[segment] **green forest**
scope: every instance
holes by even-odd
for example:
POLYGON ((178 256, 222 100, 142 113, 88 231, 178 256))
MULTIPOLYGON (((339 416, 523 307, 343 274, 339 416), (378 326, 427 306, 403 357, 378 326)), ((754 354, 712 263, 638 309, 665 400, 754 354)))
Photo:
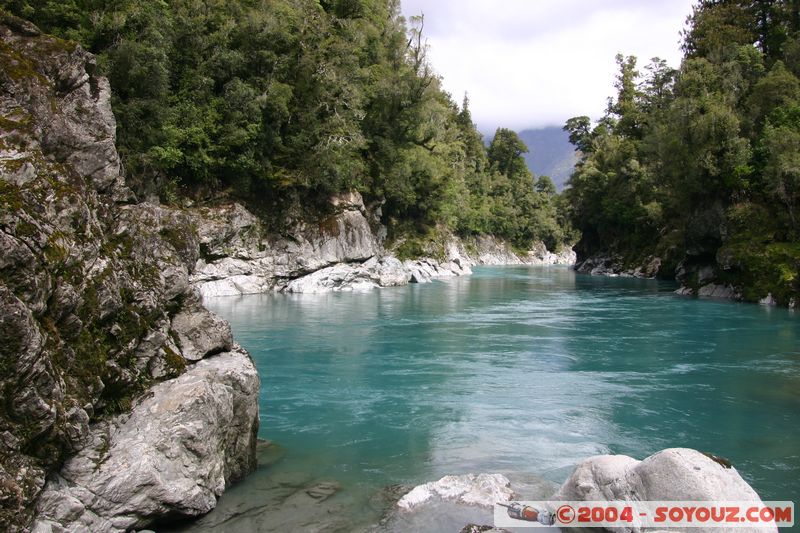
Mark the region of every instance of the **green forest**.
POLYGON ((656 57, 642 67, 634 56, 617 55, 616 91, 603 118, 574 117, 564 126, 581 157, 567 189, 560 196, 548 176, 533 177, 522 158, 528 149, 515 132, 499 128, 487 148, 472 120, 466 95, 460 105, 445 91, 428 59, 423 17, 402 18, 398 0, 0 0, 0 6, 54 34, 78 42, 98 56, 99 66, 110 81, 127 183, 142 197, 158 195, 164 203, 178 203, 186 197, 198 202, 240 201, 279 225, 291 209, 314 213, 335 193, 357 189, 369 205, 380 205, 391 238, 410 236, 494 234, 525 250, 537 239, 552 249, 574 243, 580 259, 608 253, 630 270, 658 256, 662 264, 659 275, 698 289, 700 270, 713 267, 713 282, 736 287, 744 299, 757 300, 769 294, 784 306, 800 296, 798 224, 800 193, 800 3, 795 0, 703 0, 697 3, 681 35, 685 57, 678 70, 656 57))
POLYGON ((798 238, 800 178, 800 2, 792 0, 703 0, 695 6, 682 36, 684 59, 678 71, 656 57, 640 71, 636 57, 617 56, 616 96, 610 100, 606 114, 595 123, 588 117, 570 118, 565 127, 582 156, 566 194, 573 222, 583 235, 577 247, 581 257, 610 252, 629 265, 640 264, 652 255, 663 259, 661 276, 677 278, 696 289, 699 266, 714 265, 715 281, 741 289, 743 299, 755 301, 771 293, 778 303, 785 305, 800 295, 800 242, 798 238))
POLYGON ((533 240, 542 240, 552 249, 574 237, 558 214, 559 199, 549 177, 533 178, 521 156, 527 149, 512 130, 499 129, 487 150, 473 123, 465 96, 461 107, 445 92, 427 59, 423 16, 403 20, 397 0, 178 0, 142 2, 138 0, 1 0, 5 9, 36 24, 44 31, 78 42, 95 54, 113 89, 113 107, 118 123, 118 147, 125 166, 127 182, 140 194, 154 193, 170 204, 183 196, 205 201, 237 199, 268 218, 280 221, 284 210, 299 205, 308 212, 324 207, 330 195, 349 190, 360 191, 368 203, 381 204, 384 220, 392 234, 424 235, 443 230, 463 235, 493 233, 526 250, 533 240))

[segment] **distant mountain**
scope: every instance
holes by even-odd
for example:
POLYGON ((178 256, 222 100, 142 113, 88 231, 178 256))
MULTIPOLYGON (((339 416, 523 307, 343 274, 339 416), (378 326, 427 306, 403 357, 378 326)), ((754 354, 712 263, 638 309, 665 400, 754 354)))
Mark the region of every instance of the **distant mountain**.
POLYGON ((536 176, 547 175, 551 177, 559 191, 563 189, 573 170, 578 158, 573 145, 569 143, 568 134, 559 127, 554 126, 538 129, 531 129, 518 132, 519 136, 529 148, 529 153, 524 155, 529 168, 536 176))

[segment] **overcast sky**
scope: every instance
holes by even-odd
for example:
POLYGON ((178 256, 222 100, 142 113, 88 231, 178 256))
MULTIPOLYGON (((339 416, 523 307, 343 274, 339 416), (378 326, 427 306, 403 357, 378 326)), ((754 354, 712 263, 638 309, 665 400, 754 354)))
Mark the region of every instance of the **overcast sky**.
POLYGON ((401 0, 405 17, 425 13, 425 31, 430 47, 429 56, 437 73, 443 77, 444 87, 459 104, 466 90, 469 95, 473 117, 482 132, 488 133, 501 126, 518 130, 549 125, 561 125, 570 117, 589 114, 594 120, 604 112, 607 97, 613 94, 613 81, 616 70, 614 59, 617 52, 638 57, 640 68, 656 56, 667 60, 672 67, 680 64, 679 35, 694 0, 401 0))

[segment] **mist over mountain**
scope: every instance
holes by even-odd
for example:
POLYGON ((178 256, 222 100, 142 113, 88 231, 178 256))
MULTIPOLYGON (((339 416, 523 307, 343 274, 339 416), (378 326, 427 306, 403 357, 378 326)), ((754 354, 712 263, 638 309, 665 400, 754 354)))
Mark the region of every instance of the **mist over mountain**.
POLYGON ((552 126, 539 129, 531 129, 520 131, 518 134, 528 147, 529 151, 524 157, 530 170, 536 175, 547 175, 552 178, 559 191, 563 189, 573 170, 578 158, 573 145, 569 142, 568 133, 557 126, 552 126))
MULTIPOLYGON (((559 192, 563 190, 578 160, 578 156, 573 145, 569 141, 569 135, 558 126, 550 126, 542 128, 521 130, 518 135, 528 148, 529 152, 523 155, 529 169, 535 176, 546 175, 551 177, 559 192)), ((484 137, 487 145, 493 140, 493 134, 489 134, 484 137)))

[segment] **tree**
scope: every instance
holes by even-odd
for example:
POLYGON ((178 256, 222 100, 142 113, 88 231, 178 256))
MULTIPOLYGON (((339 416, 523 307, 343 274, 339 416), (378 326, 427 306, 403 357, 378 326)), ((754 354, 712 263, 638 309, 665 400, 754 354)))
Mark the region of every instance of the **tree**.
POLYGON ((534 187, 537 192, 549 197, 555 196, 557 194, 557 190, 555 185, 550 177, 545 175, 537 177, 534 187))
POLYGON ((800 106, 795 105, 777 110, 767 122, 764 128, 760 145, 760 152, 764 159, 763 174, 768 194, 778 200, 787 210, 792 230, 796 232, 798 228, 797 213, 797 206, 800 199, 800 106))
POLYGON ((646 67, 647 75, 640 88, 642 103, 642 111, 646 115, 659 111, 665 110, 674 97, 673 90, 678 71, 670 67, 665 60, 654 57, 646 67))
POLYGON ((527 147, 524 143, 514 131, 503 128, 498 128, 493 139, 488 149, 488 159, 494 169, 503 174, 515 177, 527 172, 527 166, 522 155, 529 152, 527 147))
POLYGON ((521 154, 528 150, 513 132, 501 129, 488 152, 472 120, 466 95, 460 108, 451 100, 429 63, 423 16, 402 18, 397 0, 228 0, 174 0, 167 2, 140 2, 136 0, 8 0, 2 3, 15 13, 30 18, 45 31, 76 39, 95 53, 112 86, 112 101, 118 124, 118 145, 130 185, 145 198, 158 193, 173 200, 176 193, 210 201, 237 199, 280 221, 282 211, 300 203, 309 212, 327 208, 329 195, 358 189, 368 202, 380 202, 390 233, 424 233, 438 227, 469 233, 492 232, 526 246, 535 235, 558 235, 549 187, 542 181, 542 192, 537 192, 521 154))
POLYGON ((617 100, 609 100, 607 114, 618 118, 614 129, 618 134, 638 139, 641 135, 641 128, 644 114, 640 106, 642 94, 636 85, 640 74, 636 68, 637 60, 635 56, 625 56, 617 53, 616 60, 619 71, 614 85, 617 90, 617 100))
POLYGON ((562 129, 569 133, 569 140, 578 150, 584 154, 590 153, 593 149, 592 145, 591 120, 588 116, 579 116, 568 119, 565 125, 562 129))

